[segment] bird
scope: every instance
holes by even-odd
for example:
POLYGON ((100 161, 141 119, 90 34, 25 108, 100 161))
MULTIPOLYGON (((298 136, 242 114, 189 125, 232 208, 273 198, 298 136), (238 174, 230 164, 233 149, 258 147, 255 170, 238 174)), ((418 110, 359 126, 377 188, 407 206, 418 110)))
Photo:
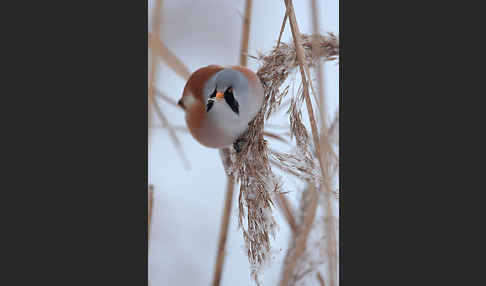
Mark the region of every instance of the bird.
POLYGON ((264 97, 264 92, 261 82, 254 72, 244 66, 231 66, 209 65, 198 69, 191 74, 184 87, 182 97, 177 103, 185 112, 185 118, 186 124, 192 136, 203 146, 220 149, 233 145, 237 152, 241 151, 243 139, 239 137, 248 129, 248 125, 258 113, 263 103, 264 97))

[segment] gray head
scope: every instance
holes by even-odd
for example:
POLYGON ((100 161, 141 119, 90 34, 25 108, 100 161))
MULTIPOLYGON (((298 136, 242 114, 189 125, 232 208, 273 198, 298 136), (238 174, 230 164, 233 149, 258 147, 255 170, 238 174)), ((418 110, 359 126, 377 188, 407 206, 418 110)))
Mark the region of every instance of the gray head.
POLYGON ((241 109, 247 106, 250 89, 248 79, 239 71, 232 69, 223 69, 217 73, 210 79, 205 87, 203 95, 206 102, 206 111, 211 112, 216 102, 217 104, 225 104, 238 116, 240 115, 241 109))

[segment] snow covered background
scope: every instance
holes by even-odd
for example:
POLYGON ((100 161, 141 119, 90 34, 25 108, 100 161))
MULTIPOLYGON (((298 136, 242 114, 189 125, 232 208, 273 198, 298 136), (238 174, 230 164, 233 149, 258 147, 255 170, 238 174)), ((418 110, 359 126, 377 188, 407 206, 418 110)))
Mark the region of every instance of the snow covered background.
MULTIPOLYGON (((160 124, 155 114, 154 125, 149 143, 149 184, 154 184, 154 202, 149 257, 149 280, 152 286, 173 285, 210 285, 212 280, 225 193, 226 179, 217 150, 201 146, 187 132, 176 132, 190 162, 190 170, 186 170, 172 142, 166 129, 157 128, 160 124)), ((209 64, 238 64, 241 36, 242 16, 244 12, 244 0, 163 0, 162 39, 172 52, 192 71, 209 64)), ((253 1, 249 47, 249 54, 255 55, 259 52, 268 52, 276 43, 285 11, 284 1, 270 0, 253 1)), ((234 196, 230 229, 226 247, 226 256, 221 285, 255 285, 250 276, 249 264, 244 249, 244 243, 241 232, 237 227, 237 210, 238 192, 234 196)), ((286 222, 279 212, 274 211, 279 226, 278 239, 273 241, 271 265, 262 273, 261 280, 263 285, 277 285, 283 260, 287 247, 290 231, 286 222)), ((339 85, 339 68, 336 62, 324 64, 325 86, 329 118, 333 118, 338 107, 339 85)), ((319 5, 320 33, 332 32, 339 36, 339 0, 320 0, 319 5)), ((180 98, 185 82, 161 62, 156 87, 175 100, 180 98)), ((295 12, 301 33, 312 33, 310 1, 294 0, 295 12)), ((185 127, 183 112, 161 100, 157 101, 173 125, 185 127)), ((289 178, 285 190, 290 191, 289 198, 295 198, 295 192, 301 189, 297 182, 289 178)), ((291 28, 287 25, 281 41, 291 42, 291 28)), ((286 116, 277 117, 270 122, 282 125, 289 125, 286 116)), ((256 72, 259 63, 249 57, 247 66, 256 72)), ((153 1, 149 1, 149 32, 151 23, 153 1)), ((280 145, 271 141, 272 147, 280 145)))

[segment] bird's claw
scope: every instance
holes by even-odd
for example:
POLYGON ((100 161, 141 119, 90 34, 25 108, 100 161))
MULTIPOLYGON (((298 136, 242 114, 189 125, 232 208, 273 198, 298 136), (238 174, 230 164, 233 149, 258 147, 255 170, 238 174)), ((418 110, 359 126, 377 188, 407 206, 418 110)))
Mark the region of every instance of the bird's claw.
POLYGON ((247 141, 244 139, 240 138, 238 139, 233 143, 233 147, 236 152, 236 153, 240 153, 245 145, 247 141))

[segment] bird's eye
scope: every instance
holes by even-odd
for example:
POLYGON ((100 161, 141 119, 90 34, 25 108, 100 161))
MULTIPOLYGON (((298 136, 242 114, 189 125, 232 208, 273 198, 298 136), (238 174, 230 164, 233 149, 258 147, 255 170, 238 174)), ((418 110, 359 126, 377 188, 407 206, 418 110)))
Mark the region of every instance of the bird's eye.
POLYGON ((206 112, 209 112, 210 110, 213 106, 214 102, 214 98, 216 97, 216 88, 212 94, 211 94, 206 106, 206 112))
POLYGON ((210 94, 210 98, 214 98, 216 95, 217 91, 216 87, 215 89, 211 95, 210 94))

